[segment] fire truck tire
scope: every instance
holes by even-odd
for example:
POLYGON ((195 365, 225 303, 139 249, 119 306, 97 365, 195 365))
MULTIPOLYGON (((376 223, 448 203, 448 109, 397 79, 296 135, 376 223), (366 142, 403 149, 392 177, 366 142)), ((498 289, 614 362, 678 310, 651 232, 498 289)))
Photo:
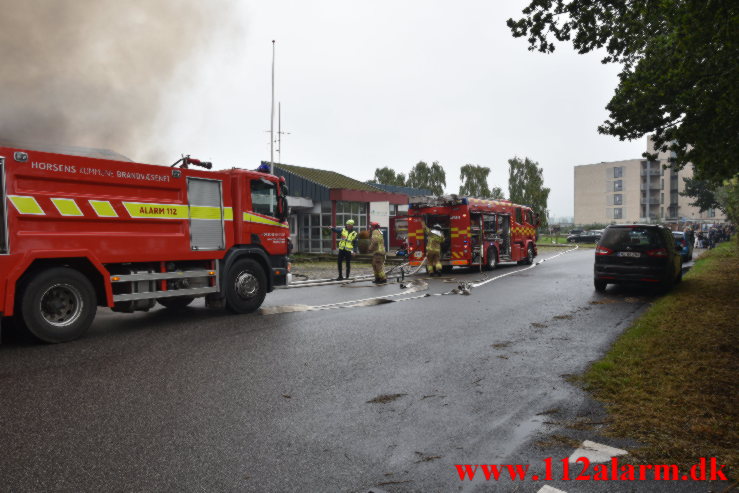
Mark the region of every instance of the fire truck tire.
POLYGON ((497 252, 494 248, 490 248, 488 252, 488 257, 487 262, 484 269, 490 271, 495 269, 498 265, 498 256, 497 252))
POLYGON ((19 310, 23 325, 38 339, 47 343, 59 343, 71 341, 83 335, 91 325, 97 311, 97 299, 93 285, 88 278, 78 271, 67 267, 58 267, 36 273, 25 282, 20 291, 21 300, 19 310))
POLYGON ((191 296, 180 296, 178 297, 161 298, 157 299, 160 304, 169 309, 179 309, 187 307, 195 298, 191 296))
POLYGON ((254 311, 260 307, 266 295, 267 286, 266 277, 263 269, 259 263, 252 259, 241 259, 234 262, 229 271, 226 280, 225 291, 227 306, 230 310, 236 313, 249 313, 254 311))
POLYGON ((519 261, 518 262, 519 265, 532 265, 534 260, 534 251, 533 246, 529 245, 528 249, 527 250, 527 255, 526 259, 519 261))

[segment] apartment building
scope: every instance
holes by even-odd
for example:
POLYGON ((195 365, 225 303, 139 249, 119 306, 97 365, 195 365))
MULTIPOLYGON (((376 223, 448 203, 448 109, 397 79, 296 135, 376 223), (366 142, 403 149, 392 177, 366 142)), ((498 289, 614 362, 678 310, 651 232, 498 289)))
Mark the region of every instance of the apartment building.
MULTIPOLYGON (((685 188, 684 178, 693 177, 693 166, 689 165, 679 171, 664 167, 669 163, 670 157, 669 153, 659 153, 656 160, 636 159, 575 166, 574 171, 574 222, 579 225, 598 223, 607 224, 658 222, 685 222, 720 223, 726 220, 725 215, 717 210, 709 210, 701 213, 698 208, 690 205, 692 198, 679 195, 685 188)), ((647 147, 650 152, 654 152, 651 139, 648 139, 647 147)))

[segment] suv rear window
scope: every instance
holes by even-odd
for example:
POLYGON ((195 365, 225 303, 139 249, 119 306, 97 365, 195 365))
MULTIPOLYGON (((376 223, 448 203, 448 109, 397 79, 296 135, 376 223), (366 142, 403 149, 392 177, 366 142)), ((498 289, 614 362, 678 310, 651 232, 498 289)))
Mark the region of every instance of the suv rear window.
POLYGON ((632 228, 610 228, 605 231, 599 243, 600 245, 615 251, 623 250, 629 248, 636 250, 660 248, 664 246, 659 232, 656 228, 634 227, 632 228))

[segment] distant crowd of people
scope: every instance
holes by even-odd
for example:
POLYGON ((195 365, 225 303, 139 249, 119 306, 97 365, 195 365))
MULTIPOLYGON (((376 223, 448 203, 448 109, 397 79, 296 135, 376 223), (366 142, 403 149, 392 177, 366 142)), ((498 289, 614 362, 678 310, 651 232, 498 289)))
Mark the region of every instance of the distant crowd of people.
POLYGON ((715 247, 717 243, 730 240, 731 236, 736 233, 734 224, 718 226, 711 227, 704 231, 698 225, 695 231, 692 225, 687 225, 684 229, 686 240, 694 244, 694 248, 706 248, 711 249, 715 247))

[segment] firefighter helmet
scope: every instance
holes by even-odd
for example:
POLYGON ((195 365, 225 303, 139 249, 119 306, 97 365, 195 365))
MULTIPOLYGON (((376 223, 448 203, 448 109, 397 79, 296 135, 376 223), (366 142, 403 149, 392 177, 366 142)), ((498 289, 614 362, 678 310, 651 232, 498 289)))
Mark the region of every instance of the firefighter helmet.
POLYGON ((377 222, 371 222, 370 225, 371 229, 378 229, 380 228, 380 224, 377 222))
POLYGON ((346 225, 349 226, 353 226, 355 223, 353 219, 350 219, 346 221, 346 225))
POLYGON ((442 226, 438 223, 433 226, 434 229, 441 230, 442 228, 442 226))

